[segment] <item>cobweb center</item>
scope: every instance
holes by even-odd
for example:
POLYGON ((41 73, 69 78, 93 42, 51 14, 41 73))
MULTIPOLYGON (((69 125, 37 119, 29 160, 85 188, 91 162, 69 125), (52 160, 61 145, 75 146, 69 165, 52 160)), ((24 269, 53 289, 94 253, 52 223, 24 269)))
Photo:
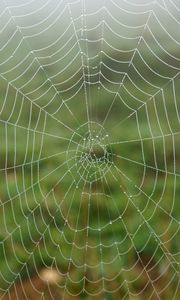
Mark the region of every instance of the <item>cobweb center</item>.
POLYGON ((108 135, 102 125, 98 123, 94 122, 90 122, 82 125, 73 133, 72 137, 68 146, 67 155, 67 161, 68 167, 73 177, 77 183, 81 182, 82 180, 86 182, 93 182, 102 179, 110 169, 111 163, 111 151, 108 146, 109 140, 108 135))

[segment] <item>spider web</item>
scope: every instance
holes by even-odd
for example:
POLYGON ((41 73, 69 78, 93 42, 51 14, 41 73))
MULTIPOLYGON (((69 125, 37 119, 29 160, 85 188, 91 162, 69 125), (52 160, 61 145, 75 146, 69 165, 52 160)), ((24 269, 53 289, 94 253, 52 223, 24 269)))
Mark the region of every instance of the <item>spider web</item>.
POLYGON ((41 0, 37 1, 3 0, 0 4, 0 127, 1 144, 0 179, 1 183, 0 194, 0 291, 2 299, 31 299, 30 294, 39 299, 71 299, 175 299, 179 299, 179 206, 178 195, 180 191, 179 149, 180 143, 179 135, 180 55, 180 6, 177 0, 146 1, 138 0, 71 0, 41 0))

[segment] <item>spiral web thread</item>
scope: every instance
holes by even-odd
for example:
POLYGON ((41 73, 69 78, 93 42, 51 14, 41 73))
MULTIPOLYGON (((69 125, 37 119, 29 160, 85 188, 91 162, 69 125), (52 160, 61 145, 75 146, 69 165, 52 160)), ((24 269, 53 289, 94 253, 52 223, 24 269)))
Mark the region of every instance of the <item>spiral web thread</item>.
POLYGON ((180 182, 178 162, 180 158, 178 151, 180 147, 179 131, 180 59, 180 8, 178 0, 144 1, 120 0, 105 0, 93 1, 87 0, 61 1, 43 0, 36 1, 4 0, 0 4, 0 123, 1 149, 0 178, 1 182, 0 199, 1 218, 0 239, 0 289, 2 299, 29 299, 28 292, 24 285, 24 278, 29 281, 30 289, 40 299, 46 299, 47 289, 51 299, 57 299, 54 290, 64 299, 85 297, 93 299, 179 299, 179 205, 178 197, 180 182), (42 269, 55 270, 58 278, 54 285, 47 280, 46 285, 38 286, 35 281, 43 281, 42 269))

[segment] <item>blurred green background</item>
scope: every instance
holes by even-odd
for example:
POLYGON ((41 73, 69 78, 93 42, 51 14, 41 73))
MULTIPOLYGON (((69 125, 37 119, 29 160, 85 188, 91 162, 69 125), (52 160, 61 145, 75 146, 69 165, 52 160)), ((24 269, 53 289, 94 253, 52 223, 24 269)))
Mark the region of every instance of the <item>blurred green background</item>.
MULTIPOLYGON (((180 94, 178 26, 176 20, 172 16, 178 17, 176 10, 169 2, 169 13, 160 6, 153 6, 153 13, 145 26, 151 6, 147 1, 145 6, 136 6, 126 2, 121 3, 124 10, 118 8, 119 2, 108 3, 105 10, 101 10, 104 2, 85 2, 84 7, 79 1, 72 1, 71 5, 58 1, 37 13, 32 13, 43 5, 43 1, 22 7, 7 0, 10 10, 6 10, 1 19, 0 92, 0 228, 0 289, 3 299, 74 299, 76 294, 78 299, 179 299, 179 265, 180 169, 179 102, 180 94), (80 144, 77 132, 84 136, 87 132, 82 125, 88 123, 87 106, 91 125, 95 122, 103 126, 104 132, 108 134, 107 149, 110 158, 104 162, 105 168, 109 166, 108 171, 91 183, 84 181, 77 170, 70 171, 66 158, 74 160, 74 152, 77 146, 72 141, 75 133, 76 142, 80 144), (124 9, 134 10, 137 14, 127 13, 124 9), (48 273, 50 277, 48 285, 45 280, 48 273)), ((93 152, 97 155, 104 160, 102 153, 93 152)), ((1 4, 2 11, 6 8, 1 4)))

